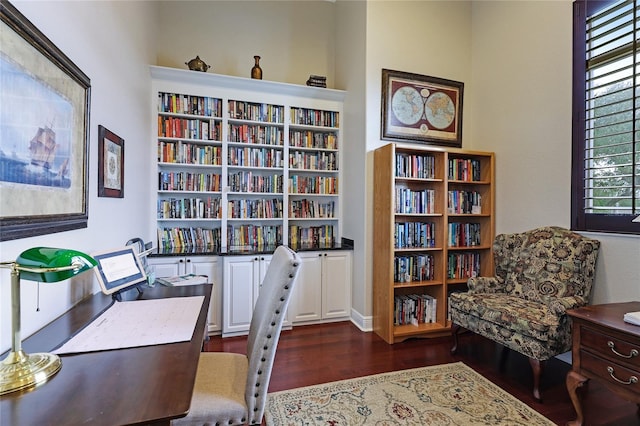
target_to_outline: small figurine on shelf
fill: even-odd
[[[189,62],[185,62],[185,66],[186,64],[188,66],[190,70],[197,71],[206,72],[210,67],[210,65],[207,65],[204,61],[200,59],[198,55],[197,54],[196,58],[191,59]]]
[[[251,78],[254,79],[262,79],[262,70],[259,64],[259,61],[261,57],[256,55],[255,57],[254,55],[255,63],[255,64],[251,70]]]

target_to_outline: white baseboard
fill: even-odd
[[[365,332],[369,332],[373,331],[373,320],[372,316],[363,316],[357,311],[353,309],[351,311],[351,319],[352,323],[358,327],[361,331]]]

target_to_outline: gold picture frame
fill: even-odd
[[[88,131],[90,100],[90,79],[60,50],[7,0],[0,0],[0,32],[2,39],[0,46],[0,72],[2,79],[0,86],[0,103],[4,106],[0,110],[0,198],[0,241],[17,239],[87,227],[88,215]]]
[[[462,112],[464,83],[446,79],[387,69],[382,69],[381,138],[385,140],[408,142],[417,142],[458,147],[462,147]]]

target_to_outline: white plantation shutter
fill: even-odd
[[[640,71],[638,52],[640,32],[638,11],[640,0],[626,0],[599,2],[580,1],[575,2],[577,8],[576,19],[584,21],[577,27],[574,21],[574,98],[577,119],[574,123],[574,144],[572,226],[579,230],[596,230],[620,232],[640,232],[640,225],[630,223],[631,219],[640,213],[640,94],[638,79]],[[578,46],[581,40],[584,46]],[[577,93],[581,88],[584,93]]]

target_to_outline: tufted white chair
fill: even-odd
[[[172,425],[224,425],[261,424],[265,408],[268,388],[277,346],[285,314],[301,263],[299,256],[287,246],[279,246],[275,251],[263,281],[253,313],[247,344],[247,355],[231,353],[209,352],[201,352],[190,410],[187,416],[173,421]]]

